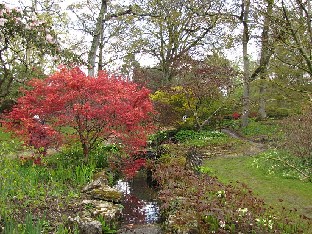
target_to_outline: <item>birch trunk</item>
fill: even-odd
[[[103,23],[105,15],[107,12],[107,0],[102,0],[101,2],[101,6],[99,15],[97,19],[95,32],[94,33],[92,42],[90,50],[88,54],[88,75],[90,76],[94,76],[95,74],[95,63],[97,51],[99,47],[100,42],[100,38],[103,30]]]

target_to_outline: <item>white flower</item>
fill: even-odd
[[[258,218],[254,220],[256,221],[256,222],[263,225],[264,226],[268,226],[268,228],[273,229],[273,225],[274,223],[272,219]]]
[[[220,227],[223,228],[224,228],[226,223],[225,222],[225,221],[220,220],[219,223]]]
[[[0,26],[4,26],[4,25],[7,21],[8,20],[4,18],[0,18]]]
[[[268,220],[268,227],[271,229],[273,229],[273,221],[272,220]]]
[[[224,190],[221,190],[217,192],[217,197],[223,198],[221,197],[226,197],[226,194]]]
[[[46,35],[46,39],[49,43],[53,43],[53,37],[49,34]]]
[[[14,7],[16,8],[13,8],[16,12],[21,13],[22,13],[22,9],[18,7]]]
[[[37,25],[40,25],[45,23],[46,22],[42,20],[38,20],[37,23]]]
[[[248,208],[238,208],[237,212],[238,212],[240,216],[244,216],[248,211]]]
[[[8,15],[11,11],[11,10],[7,5],[5,10]]]

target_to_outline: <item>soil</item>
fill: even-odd
[[[222,129],[221,131],[229,136],[243,141],[247,143],[248,143],[248,147],[244,148],[242,152],[241,151],[239,156],[249,156],[258,154],[266,150],[267,148],[266,144],[262,142],[252,140],[247,138],[232,130],[228,129]],[[230,156],[232,155],[227,155]],[[236,156],[238,156],[237,154]]]

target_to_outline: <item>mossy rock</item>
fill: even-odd
[[[95,188],[95,189],[89,191],[88,194],[89,195],[94,199],[97,199],[106,201],[110,201],[115,203],[119,203],[122,197],[122,192],[121,192],[111,187],[107,185],[99,188]]]
[[[105,170],[103,170],[99,172],[94,174],[93,176],[93,180],[98,180],[99,179],[108,181],[107,180],[107,175]]]
[[[86,185],[82,190],[82,192],[88,192],[94,189],[96,189],[104,187],[108,185],[108,181],[107,176],[105,171],[101,171],[97,173],[93,176],[93,181]]]

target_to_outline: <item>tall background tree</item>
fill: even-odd
[[[129,41],[129,31],[133,13],[130,5],[122,5],[117,2],[102,0],[95,0],[91,1],[82,1],[68,5],[68,10],[75,15],[74,20],[71,21],[70,28],[76,33],[80,35],[72,40],[73,44],[77,45],[79,52],[84,59],[84,63],[87,67],[89,75],[94,76],[99,70],[120,70],[121,65],[126,61],[129,54],[127,41]]]
[[[49,72],[53,71],[59,63],[64,63],[75,61],[75,56],[65,48],[61,46],[56,29],[55,29],[52,21],[45,14],[41,14],[26,6],[23,8],[11,8],[5,4],[0,4],[0,64],[0,106],[9,100],[13,100],[17,97],[19,87],[24,86],[26,81],[33,77],[43,77]]]
[[[263,2],[267,5],[265,6],[262,12],[259,12],[263,22],[259,23],[262,24],[261,43],[260,58],[258,63],[258,67],[254,71],[251,76],[251,81],[255,80],[258,75],[261,80],[259,90],[259,107],[258,114],[261,119],[265,119],[267,116],[265,102],[266,104],[265,95],[265,90],[266,82],[268,74],[268,67],[271,57],[274,52],[274,41],[272,38],[272,13],[274,4],[274,0],[268,0]]]
[[[284,36],[279,38],[279,46],[283,46],[292,56],[281,58],[282,61],[290,66],[293,66],[302,70],[308,74],[311,79],[312,73],[312,64],[311,60],[312,56],[312,41],[311,18],[311,1],[305,1],[299,0],[297,1],[282,1],[281,11],[281,15],[283,20],[280,30],[284,33]]]
[[[250,15],[249,17],[250,11],[250,0],[242,0],[241,9],[241,14],[240,19],[243,25],[242,43],[243,47],[243,68],[244,72],[243,79],[243,92],[242,103],[243,107],[242,112],[242,127],[246,127],[248,124],[248,120],[250,108],[250,67],[248,49],[248,45],[250,38],[250,27],[249,23]]]
[[[250,0],[222,1],[188,1],[183,4],[179,0],[153,1],[137,0],[126,3],[115,1],[97,0],[76,2],[68,7],[71,17],[67,17],[63,7],[58,0],[50,1],[38,0],[27,6],[25,2],[23,14],[33,15],[46,22],[57,46],[52,47],[47,43],[31,44],[34,38],[25,41],[29,44],[27,58],[34,60],[27,63],[34,65],[40,64],[40,74],[33,73],[28,77],[44,75],[59,63],[69,63],[59,60],[65,55],[71,57],[76,54],[76,58],[82,58],[81,64],[86,65],[90,75],[95,75],[100,70],[114,70],[131,76],[134,80],[143,79],[153,91],[165,86],[173,86],[177,84],[179,68],[176,64],[183,63],[183,58],[190,56],[195,61],[203,61],[215,52],[220,54],[226,48],[232,47],[236,44],[240,46],[240,52],[236,51],[242,62],[236,67],[242,71],[240,79],[245,87],[241,101],[242,105],[242,125],[247,126],[248,113],[258,108],[260,117],[265,118],[267,109],[272,109],[271,103],[264,91],[266,86],[269,92],[279,85],[309,93],[309,84],[311,77],[309,70],[311,28],[309,20],[311,9],[309,1],[277,1],[275,5],[272,0],[254,1]],[[8,47],[3,47],[1,52],[4,73],[8,74],[10,61],[14,61],[21,66],[22,62],[16,62],[24,58],[20,51],[12,58],[3,58]],[[8,36],[8,40],[15,40],[15,47],[26,44],[19,43],[27,34],[21,32],[19,37]],[[148,67],[142,67],[141,62],[150,58],[155,62]],[[280,70],[281,67],[288,70],[288,74]],[[69,33],[67,35],[61,34],[61,30]],[[24,85],[18,81],[15,86]],[[11,45],[11,51],[17,51]],[[8,90],[2,81],[4,90]],[[66,37],[66,43],[62,40]],[[257,85],[259,90],[254,89]],[[233,36],[240,34],[237,38]]]
[[[165,1],[160,1],[155,0],[151,1],[135,1],[136,5],[136,15],[142,15],[134,26],[137,28],[138,35],[132,35],[136,42],[141,42],[136,44],[135,51],[151,56],[157,63],[156,69],[161,72],[162,80],[162,85],[170,84],[175,74],[175,68],[173,64],[183,57],[189,55],[200,56],[200,53],[206,55],[208,50],[210,50],[217,46],[217,37],[214,36],[219,32],[221,35],[221,31],[218,26],[221,19],[220,13],[223,7],[222,1],[188,1],[183,4],[179,1],[175,0]]]

